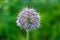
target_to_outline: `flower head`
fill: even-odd
[[[36,13],[34,9],[24,8],[26,9],[24,9],[20,12],[18,17],[17,20],[17,25],[21,28],[27,30],[33,30],[39,28],[40,24],[40,22],[39,18],[40,18],[37,12]]]

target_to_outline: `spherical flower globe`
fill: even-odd
[[[29,31],[34,30],[38,28],[39,28],[40,24],[40,17],[38,13],[32,8],[26,8],[22,10],[19,14],[17,18],[17,21],[16,22],[18,26],[22,29],[27,30],[31,30]]]

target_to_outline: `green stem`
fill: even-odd
[[[29,40],[29,30],[27,30],[26,33],[26,40]]]

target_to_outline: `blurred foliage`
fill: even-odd
[[[60,0],[0,0],[0,40],[25,40],[26,38],[26,32],[22,29],[20,29],[16,24],[16,22],[17,18],[16,20],[17,16],[22,9],[28,6],[32,8],[36,9],[36,11],[40,13],[41,19],[41,23],[40,21],[41,25],[40,28],[34,31],[30,32],[30,40],[60,40]]]

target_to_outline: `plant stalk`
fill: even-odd
[[[29,40],[29,30],[26,30],[26,40]]]

